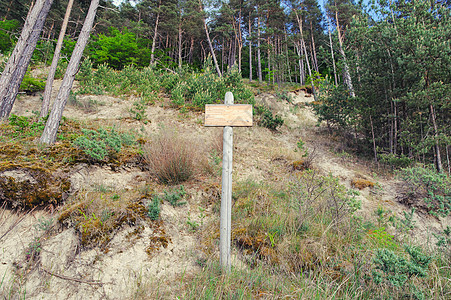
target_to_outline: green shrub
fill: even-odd
[[[43,91],[45,88],[45,83],[42,79],[32,78],[29,72],[27,72],[24,77],[19,89],[21,91],[23,91],[27,93],[27,94],[31,94],[35,93],[39,91]]]
[[[395,287],[403,287],[408,280],[414,276],[423,277],[427,277],[428,266],[432,259],[432,257],[425,254],[417,247],[405,245],[404,248],[409,255],[409,260],[397,255],[392,250],[382,249],[377,250],[376,255],[373,261],[375,267],[372,272],[374,282],[378,284],[387,283]]]
[[[399,177],[404,181],[406,194],[405,197],[412,198],[419,201],[423,200],[425,203],[429,211],[433,215],[437,215],[445,217],[451,214],[451,178],[444,173],[438,173],[431,167],[418,167],[403,168],[399,173]]]
[[[259,121],[258,122],[260,125],[266,128],[273,130],[277,130],[278,127],[282,126],[284,122],[282,118],[278,115],[273,115],[273,114],[268,107],[264,106],[257,106],[256,104],[255,108],[256,114],[261,116]]]
[[[15,34],[14,36],[15,31],[19,28],[19,22],[16,20],[5,20],[5,19],[0,21],[0,52],[3,53],[3,54],[11,49],[15,40]]]
[[[98,131],[94,130],[82,129],[83,135],[77,138],[74,142],[74,144],[85,152],[91,159],[101,161],[107,157],[113,157],[115,153],[121,152],[122,145],[131,145],[134,141],[134,137],[130,135],[117,132],[114,128],[109,131],[102,128],[101,127]]]
[[[183,185],[179,187],[181,188],[179,189],[174,189],[173,191],[169,192],[165,190],[164,192],[163,199],[171,204],[174,208],[178,206],[181,206],[186,204],[186,202],[180,202],[180,200],[182,200],[186,194],[186,192]]]
[[[151,200],[148,204],[147,208],[148,210],[147,214],[151,220],[155,221],[156,220],[159,218],[161,209],[160,204],[161,206],[161,199],[156,195],[154,196],[153,196]]]

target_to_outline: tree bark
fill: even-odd
[[[300,18],[298,15],[297,11],[295,9],[295,12],[299,28],[301,37],[301,43],[300,41],[301,51],[303,48],[305,56],[305,60],[307,64],[307,68],[312,82],[311,81],[312,91],[314,96],[315,102],[316,100],[316,93],[313,81],[312,74],[309,61],[306,47],[303,35],[302,23]]]
[[[335,60],[334,55],[334,53],[332,39],[330,27],[330,21],[328,17],[328,32],[330,44],[331,55],[332,57],[333,67],[334,75],[335,85],[338,86],[338,80],[337,76]]]
[[[257,67],[259,82],[262,82],[262,75],[261,58],[261,48],[260,50],[261,45],[260,20],[260,16],[258,16],[257,19]],[[258,11],[258,7],[257,5],[257,9]]]
[[[42,2],[42,7],[39,2],[33,7],[28,17],[20,38],[7,64],[0,80],[0,119],[7,118],[11,111],[14,103],[21,83],[25,75],[32,56],[49,11],[53,0],[46,0]],[[31,29],[28,27],[32,25]]]
[[[178,66],[180,70],[182,67],[182,34],[181,19],[179,23],[178,34]]]
[[[252,41],[250,37],[249,38],[249,81],[252,82],[252,71],[253,73],[252,66]],[[252,31],[251,20],[251,12],[249,12],[249,20],[248,24],[249,30],[249,36],[250,36]]]
[[[0,78],[0,119],[7,118],[9,115],[11,110],[21,82],[29,64],[31,57],[30,52],[33,53],[44,22],[53,0],[38,0],[35,5],[31,8],[26,20],[20,37],[4,69]]]
[[[210,50],[213,60],[215,67],[219,77],[221,77],[222,76],[221,71],[218,64],[214,50],[212,44],[209,34],[209,33],[205,17],[203,15],[202,19],[206,35]],[[199,0],[199,3],[200,11],[203,11],[203,7],[202,2],[203,1]]]
[[[160,0],[158,6],[158,11],[154,29],[154,35],[152,43],[151,54],[150,66],[154,66],[155,62],[155,57],[156,41],[158,32],[159,18],[160,14],[161,0]]]
[[[38,117],[43,118],[47,116],[50,104],[52,88],[55,74],[60,55],[61,49],[63,44],[64,38],[68,23],[72,8],[74,0],[69,0],[61,29],[55,50],[54,55],[52,62],[47,79],[43,99],[40,116]]]
[[[92,0],[84,23],[73,52],[60,88],[57,97],[54,102],[51,112],[47,121],[42,135],[40,139],[40,143],[51,144],[55,142],[63,111],[67,102],[68,97],[74,81],[83,52],[89,39],[91,30],[95,19],[97,9],[99,5],[99,0]]]
[[[438,139],[438,130],[436,121],[436,117],[434,109],[432,104],[430,104],[431,117],[434,129],[435,144],[436,162],[436,166],[437,172],[441,173],[443,170],[441,159],[441,155],[440,150]]]
[[[337,26],[337,30],[339,43],[339,51],[343,58],[344,70],[344,78],[345,83],[349,90],[351,96],[355,98],[355,92],[353,87],[352,80],[350,75],[349,66],[348,67],[346,56],[343,47],[343,42],[339,23],[338,16],[338,12],[336,9],[335,14]]]

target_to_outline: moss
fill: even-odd
[[[300,159],[302,160],[299,160],[292,162],[291,167],[293,171],[301,171],[309,169],[309,167],[308,163],[304,160]]]
[[[55,177],[49,172],[38,166],[33,167],[23,168],[11,162],[8,162],[0,164],[0,172],[9,171],[16,171],[20,173],[23,178],[19,180],[13,176],[0,176],[0,200],[4,201],[10,207],[32,208],[36,206],[56,205],[60,203],[66,198],[67,192],[70,188],[70,181],[64,178]]]
[[[162,221],[152,222],[152,227],[154,235],[149,238],[149,246],[147,246],[145,252],[150,256],[161,247],[166,248],[167,248],[169,244],[171,241],[170,237],[167,235],[164,229]]]
[[[354,178],[351,182],[351,186],[352,186],[361,190],[368,187],[372,188],[375,185],[374,182],[365,179],[359,178]]]

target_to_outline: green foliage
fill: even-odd
[[[74,142],[74,144],[85,152],[91,159],[95,160],[100,161],[104,160],[107,156],[111,158],[117,153],[121,151],[122,145],[130,145],[134,143],[134,137],[131,135],[117,132],[113,127],[110,131],[101,128],[97,130],[82,129],[83,135],[77,138]]]
[[[20,91],[23,91],[27,93],[27,94],[31,94],[35,93],[39,91],[43,91],[45,88],[45,82],[41,79],[39,79],[31,77],[30,73],[26,71],[26,73],[21,84],[19,88]]]
[[[174,207],[181,206],[186,204],[186,202],[180,202],[180,200],[182,200],[186,194],[186,192],[183,185],[182,186],[181,184],[180,189],[173,189],[175,190],[169,192],[165,190],[164,193],[163,197],[162,195],[163,200],[168,202]]]
[[[151,220],[155,221],[156,220],[159,218],[161,209],[161,199],[156,195],[154,195],[151,200],[148,204],[147,208],[148,210],[147,214]]]
[[[260,115],[261,117],[259,121],[259,124],[264,127],[273,130],[277,130],[278,127],[282,126],[284,122],[282,118],[278,115],[274,115],[268,107],[261,105],[263,106],[257,106],[256,104],[255,108],[256,114]]]
[[[407,196],[417,199],[422,200],[426,203],[430,214],[437,215],[444,217],[448,216],[451,212],[451,178],[445,174],[436,172],[435,169],[417,166],[415,167],[400,169],[399,177],[405,182],[406,186]]]
[[[12,48],[13,44],[15,41],[15,36],[14,34],[19,27],[19,22],[16,20],[8,20],[4,19],[0,21],[0,53],[4,54]]]
[[[14,132],[13,137],[24,136],[37,136],[41,134],[45,126],[46,119],[36,122],[32,118],[23,116],[19,116],[12,114],[9,118],[9,124],[14,127]]]
[[[141,47],[135,34],[131,32],[125,27],[120,30],[111,26],[108,35],[101,34],[94,38],[94,41],[90,43],[88,51],[91,58],[96,66],[107,63],[111,67],[119,70],[128,65],[132,65],[143,66],[148,65],[150,58],[150,50],[146,47]]]
[[[374,282],[378,284],[387,283],[395,287],[403,287],[406,282],[413,276],[426,277],[429,264],[433,258],[423,253],[418,247],[404,245],[405,250],[409,255],[409,260],[397,255],[393,251],[385,249],[380,249],[376,251],[376,256],[373,260],[375,267],[372,272]]]
[[[403,154],[400,155],[380,153],[379,155],[378,153],[378,158],[381,163],[384,163],[391,166],[395,168],[405,168],[412,164],[413,163],[412,159]]]
[[[252,92],[246,88],[242,81],[241,75],[237,69],[233,68],[228,72],[219,77],[215,74],[214,70],[210,65],[211,61],[206,61],[203,72],[197,73],[191,72],[187,72],[181,75],[178,79],[177,84],[174,85],[174,81],[169,82],[175,87],[171,89],[166,88],[166,91],[171,93],[171,98],[175,106],[186,106],[193,109],[202,110],[206,104],[222,103],[226,92],[229,91],[233,93],[234,97],[234,103],[254,103],[254,97]]]
[[[134,119],[139,121],[146,120],[147,116],[146,115],[146,111],[145,111],[147,106],[146,103],[143,99],[138,100],[133,102],[133,107],[129,109],[132,116]]]

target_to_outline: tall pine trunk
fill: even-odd
[[[331,53],[333,66],[334,77],[335,85],[338,86],[338,80],[337,76],[335,60],[333,46],[331,33],[330,26],[330,21],[329,17],[327,17],[328,23],[328,31],[330,46]]]
[[[351,96],[355,98],[355,92],[353,86],[351,77],[345,53],[343,47],[343,41],[340,28],[338,17],[338,11],[336,11],[335,14],[336,19],[337,29],[339,44],[339,51],[343,58],[344,72],[344,79],[345,83],[349,90]]]
[[[83,52],[89,39],[92,28],[95,18],[97,9],[99,5],[99,0],[92,0],[79,37],[74,49],[64,77],[56,99],[55,100],[51,112],[47,121],[42,135],[40,139],[40,143],[51,144],[55,142],[62,115],[69,96],[69,94],[73,84]]]
[[[221,71],[218,64],[215,53],[213,47],[210,37],[206,21],[205,16],[203,16],[202,19],[206,35],[210,50],[213,60],[215,68],[217,72],[220,77],[222,76]],[[199,0],[200,11],[203,12],[203,7],[202,2],[203,1]]]
[[[260,20],[260,16],[258,16],[257,19],[257,66],[258,76],[259,82],[262,82],[262,75],[261,58],[261,48],[260,50],[261,45]],[[258,7],[257,8],[258,10]]]
[[[150,66],[154,66],[155,64],[155,57],[156,41],[158,33],[158,29],[159,21],[160,14],[161,0],[160,0],[158,6],[158,10],[155,25],[154,30],[154,34],[152,43],[151,54]]]
[[[43,101],[40,114],[40,118],[47,116],[50,104],[52,90],[55,74],[57,67],[64,38],[69,19],[71,12],[74,0],[69,0],[61,29],[55,50],[52,62],[46,82],[45,90],[44,92]]]
[[[252,71],[253,73],[252,66],[252,41],[250,37],[249,40],[249,80],[251,83],[252,79]],[[248,24],[249,28],[249,34],[250,36],[252,31],[251,20],[251,12],[249,12],[249,20]]]
[[[53,0],[39,0],[31,9],[26,20],[20,37],[3,71],[0,81],[0,119],[7,118],[11,111],[21,83],[25,74],[31,59],[32,54],[35,48],[46,19],[48,13]]]

